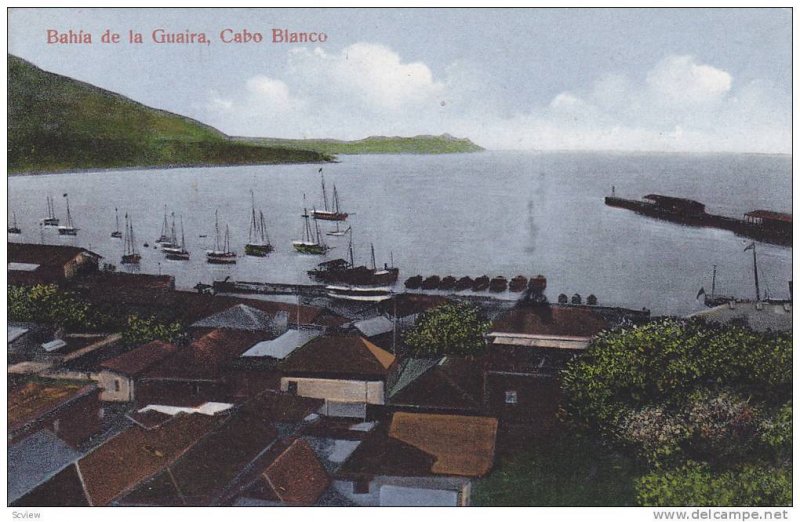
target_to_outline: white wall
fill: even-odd
[[[281,391],[288,391],[288,386],[290,381],[297,383],[297,395],[307,397],[323,399],[331,402],[376,404],[381,405],[385,404],[384,383],[380,381],[368,381],[325,379],[298,377],[282,377],[281,382]]]

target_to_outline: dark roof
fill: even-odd
[[[102,368],[123,374],[131,377],[135,377],[172,354],[179,349],[175,345],[158,340],[156,340],[133,349],[119,356],[105,361],[100,364]]]
[[[787,223],[792,223],[792,214],[782,213],[772,211],[764,210],[755,210],[750,212],[745,213],[745,216],[756,218],[760,218],[765,220],[786,222]]]
[[[103,271],[83,275],[72,280],[73,287],[77,289],[89,300],[95,303],[110,303],[122,305],[148,307],[157,305],[166,306],[173,306],[173,296],[175,285],[174,276],[138,273],[116,272]]]
[[[241,410],[278,423],[293,423],[300,422],[310,415],[320,409],[324,404],[324,400],[298,396],[292,394],[269,390],[259,394],[241,405]]]
[[[146,505],[173,506],[177,505],[198,506],[217,505],[233,496],[241,486],[240,481],[245,471],[258,459],[277,437],[277,432],[271,423],[246,412],[237,412],[227,417],[224,422],[152,480],[142,484],[124,498],[121,502],[128,505]]]
[[[389,437],[385,428],[381,427],[368,434],[364,440],[337,471],[336,476],[347,478],[363,476],[371,477],[376,475],[399,476],[431,476],[431,469],[436,460],[434,456],[399,440]]]
[[[572,337],[592,337],[609,326],[608,321],[598,314],[590,310],[583,308],[564,307],[553,305],[549,306],[519,307],[509,311],[493,323],[491,331],[496,332],[532,335],[546,335]]]
[[[380,303],[378,308],[381,312],[394,317],[395,309],[397,317],[404,317],[426,311],[433,308],[447,304],[451,302],[448,298],[438,295],[405,293],[397,295],[394,299]]]
[[[284,311],[288,313],[290,325],[296,323],[299,310],[301,324],[314,324],[322,312],[321,308],[304,305],[299,306],[291,303],[219,295],[201,294],[196,292],[174,291],[175,306],[174,311],[184,324],[190,324],[239,304],[243,304],[272,315],[280,311]]]
[[[82,486],[76,466],[72,464],[65,468],[50,479],[10,504],[19,507],[83,507],[90,506]]]
[[[430,414],[398,412],[393,415],[388,429],[377,429],[357,448],[336,474],[341,476],[366,475],[420,476],[449,475],[477,477],[485,475],[491,469],[494,459],[497,419],[488,417]]]
[[[447,356],[433,365],[424,365],[427,369],[417,374],[408,382],[401,376],[397,386],[390,390],[388,404],[395,406],[404,406],[437,410],[455,410],[478,411],[482,408],[483,385],[483,359],[473,360]]]
[[[655,194],[649,194],[644,196],[644,199],[655,201],[657,203],[662,204],[682,206],[700,207],[704,207],[704,204],[695,200]]]
[[[155,410],[150,410],[146,411],[136,411],[126,414],[127,417],[135,423],[145,429],[152,429],[160,427],[173,419],[172,415],[159,412]]]
[[[317,338],[296,350],[278,366],[285,375],[310,375],[329,376],[335,378],[339,376],[358,376],[374,378],[385,378],[395,359],[394,355],[380,348],[369,341],[357,335],[326,335]]]
[[[105,506],[162,470],[199,441],[211,429],[220,422],[221,418],[197,414],[179,414],[160,428],[147,430],[139,426],[133,426],[106,442],[81,459],[78,463],[81,475],[92,504],[96,506]]]
[[[218,329],[207,334],[185,347],[180,349],[145,372],[144,378],[148,379],[189,380],[214,380],[220,378],[226,364],[238,357],[255,343],[264,339],[264,333],[238,330]]]
[[[13,243],[7,243],[8,262],[35,264],[46,266],[53,266],[62,267],[67,263],[82,253],[98,258],[103,257],[84,248],[71,246]]]
[[[7,405],[7,417],[9,433],[18,430],[42,417],[59,409],[80,398],[92,393],[96,393],[100,390],[94,383],[88,384],[81,382],[37,381],[28,382],[9,391]]]
[[[309,444],[301,438],[292,437],[276,443],[261,460],[263,464],[259,465],[256,470],[257,476],[255,483],[249,489],[248,495],[253,495],[259,498],[292,506],[310,506],[316,503],[330,485],[330,480],[323,465]]]

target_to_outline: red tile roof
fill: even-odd
[[[192,380],[215,380],[220,378],[226,364],[235,359],[257,342],[264,339],[264,333],[246,331],[222,329],[216,329],[171,355],[144,373],[145,379]]]
[[[54,381],[50,382],[29,382],[8,391],[7,418],[9,432],[15,431],[42,417],[63,407],[77,399],[100,390],[95,383],[87,384],[78,382],[66,383]]]
[[[608,321],[594,311],[583,308],[571,307],[551,306],[518,307],[508,312],[495,321],[491,328],[492,332],[513,333],[518,334],[575,337],[590,338],[609,326]]]
[[[131,427],[92,451],[77,463],[92,505],[97,506],[106,506],[114,500],[164,469],[195,444],[220,421],[219,417],[191,414],[193,415],[179,415],[160,428],[149,430],[136,426]]]
[[[63,268],[64,265],[79,255],[85,253],[93,257],[100,258],[101,256],[84,248],[69,246],[16,243],[7,243],[8,262],[36,264],[44,266],[54,266]]]
[[[117,357],[102,362],[101,366],[106,369],[132,377],[136,377],[145,371],[177,351],[179,349],[175,345],[158,340],[156,340],[133,349]]]
[[[271,461],[261,473],[258,480],[261,482],[263,497],[273,499],[290,506],[311,506],[316,502],[330,485],[330,480],[323,465],[319,460],[314,451],[302,438],[291,438],[280,442],[270,450],[270,455],[266,458]]]
[[[350,377],[385,378],[395,360],[395,356],[357,335],[325,335],[314,339],[296,350],[278,366],[285,375],[306,376],[328,376],[334,378],[340,377],[345,378]]]

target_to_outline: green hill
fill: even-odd
[[[274,146],[232,139],[214,128],[188,118],[146,106],[112,92],[66,77],[44,71],[17,57],[8,55],[8,172],[35,171],[56,171],[77,169],[125,167],[297,163],[326,161],[331,159],[327,154],[299,147]]]
[[[431,154],[476,152],[484,149],[465,138],[457,138],[445,134],[438,136],[425,135],[410,137],[394,137],[372,136],[358,141],[345,141],[329,139],[312,139],[298,140],[274,138],[236,138],[239,142],[290,148],[313,150],[327,154]]]

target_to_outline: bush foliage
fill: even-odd
[[[411,354],[418,357],[429,357],[445,355],[470,356],[479,356],[485,351],[486,344],[484,336],[488,331],[490,323],[485,320],[477,307],[469,304],[447,304],[425,312],[418,318],[414,327],[405,335],[405,341],[411,348]]]

